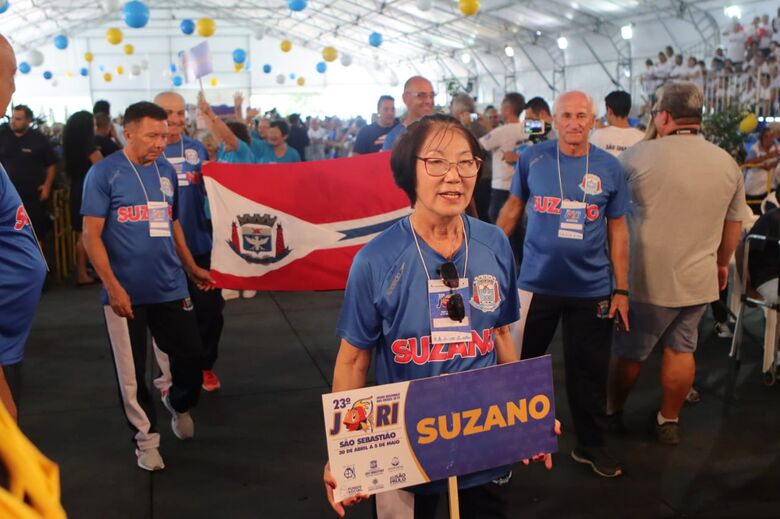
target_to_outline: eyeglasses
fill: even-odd
[[[431,176],[436,177],[440,177],[446,175],[454,165],[460,177],[464,178],[468,178],[476,176],[482,164],[482,160],[476,157],[455,162],[450,162],[441,158],[426,158],[417,156],[417,159],[424,162],[426,173]]]
[[[462,322],[465,317],[465,311],[463,299],[461,295],[456,293],[452,294],[452,289],[458,288],[460,282],[457,270],[453,262],[448,262],[441,265],[438,271],[441,276],[443,284],[450,288],[450,295],[447,301],[447,309],[448,317],[454,321]]]
[[[668,111],[666,110],[655,109],[650,111],[651,118],[653,118],[653,119],[659,114],[663,112],[664,112]]]
[[[407,94],[412,97],[414,97],[420,100],[422,100],[429,99],[434,100],[436,96],[436,92],[418,92],[409,91],[404,93]]]

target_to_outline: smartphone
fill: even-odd
[[[544,125],[544,121],[538,120],[525,120],[524,128],[527,135],[539,135],[544,133],[545,126]]]
[[[625,324],[623,320],[619,311],[615,313],[615,316],[614,321],[616,330],[620,332],[624,332],[626,331]]]

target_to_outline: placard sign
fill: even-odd
[[[555,415],[551,356],[453,374],[322,395],[327,446],[331,471],[337,481],[336,500],[342,500],[357,493],[374,494],[513,463],[540,453],[557,451],[557,439],[554,433]]]

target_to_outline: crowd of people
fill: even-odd
[[[561,322],[566,387],[576,444],[570,456],[604,478],[621,476],[623,464],[607,450],[607,427],[623,431],[622,412],[643,365],[654,348],[664,349],[660,380],[662,398],[651,419],[660,443],[675,445],[681,442],[680,413],[692,390],[699,322],[708,305],[718,300],[727,283],[728,266],[749,216],[745,200],[766,200],[777,186],[777,147],[772,129],[765,129],[743,172],[731,156],[699,136],[703,113],[710,107],[709,81],[693,57],[687,63],[669,47],[646,74],[651,105],[645,133],[629,126],[632,98],[624,91],[611,92],[604,100],[606,119],[597,125],[600,108],[586,92],[574,91],[559,94],[552,107],[542,98],[507,92],[498,107],[487,106],[480,113],[472,96],[456,94],[444,113],[437,113],[433,83],[420,75],[407,79],[401,99],[406,114],[397,119],[394,97],[380,96],[372,123],[262,114],[236,94],[231,116],[218,116],[202,91],[192,107],[176,92],[161,92],[152,100],[135,102],[114,122],[106,101],[70,116],[62,131],[62,158],[69,183],[73,230],[78,233],[77,284],[102,283],[102,306],[124,412],[135,442],[135,464],[150,472],[164,469],[152,393],[145,381],[148,330],[162,375],[155,381],[178,439],[192,438],[196,427],[191,413],[202,390],[216,391],[222,384],[214,369],[224,322],[224,300],[237,295],[216,290],[209,272],[212,237],[201,168],[205,162],[278,164],[390,151],[392,174],[414,210],[360,250],[351,269],[337,331],[341,340],[334,370],[333,392],[364,386],[373,354],[378,383],[389,383],[543,356]],[[0,348],[0,398],[14,412],[20,400],[21,359],[44,277],[43,234],[47,228],[46,203],[53,189],[60,160],[50,140],[32,126],[33,114],[27,106],[15,105],[9,125],[0,133],[0,241],[19,261],[0,260],[0,313],[18,316],[0,336],[12,340]],[[461,308],[447,308],[443,316],[455,322],[468,300],[474,333],[490,337],[494,347],[469,358],[455,351],[443,363],[432,359],[420,365],[399,362],[389,345],[398,339],[427,337],[437,326],[420,302],[436,283],[461,295]],[[512,517],[502,491],[512,474],[508,466],[461,477],[462,506],[471,511],[494,502],[502,517]],[[380,518],[413,509],[411,517],[431,517],[444,490],[438,482],[414,489],[381,493],[374,502]],[[722,62],[745,74],[771,63],[775,31],[745,38],[742,59],[734,62],[731,48]],[[0,108],[4,112],[13,92],[14,56],[2,38]],[[492,303],[470,300],[471,281],[482,275],[496,289]],[[323,478],[332,507],[340,514],[363,495],[338,504],[332,494],[336,482],[326,464]],[[776,297],[777,277],[760,276],[762,294]],[[747,185],[766,190],[745,196]],[[776,225],[764,219],[759,231]]]

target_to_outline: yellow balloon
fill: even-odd
[[[107,72],[103,74],[103,77],[104,81],[109,82],[111,82],[112,78],[112,77],[111,73]]]
[[[281,40],[280,47],[283,52],[289,52],[292,48],[292,43],[288,40]]]
[[[65,73],[67,78],[72,78],[73,76],[73,72],[69,71]]]
[[[750,133],[754,131],[758,125],[758,120],[755,114],[751,113],[745,116],[739,124],[739,131],[744,134]]]
[[[209,84],[212,86],[217,86],[218,82],[217,78],[211,78]]]
[[[325,62],[332,62],[336,60],[338,56],[338,51],[333,47],[329,46],[322,49],[322,56]]]
[[[473,16],[479,11],[480,7],[480,0],[459,0],[459,7],[462,13],[466,16]]]
[[[106,39],[109,43],[113,45],[117,45],[122,42],[123,38],[123,33],[119,28],[111,27],[106,32]]]
[[[244,66],[243,63],[234,63],[234,68],[235,72],[239,72],[242,71]]]
[[[299,86],[304,86],[305,82],[305,81],[304,77],[298,77],[296,81]]]
[[[199,36],[204,37],[209,37],[214,34],[216,29],[216,25],[213,19],[209,18],[199,18],[196,23],[196,31]]]
[[[94,57],[94,55],[90,52],[86,52],[84,55],[84,60],[89,63],[90,63],[93,61]]]
[[[134,47],[133,45],[128,43],[124,47],[124,54],[129,55],[135,54],[134,53]]]
[[[124,72],[124,67],[120,65],[116,67],[116,74],[118,75],[122,75]]]

